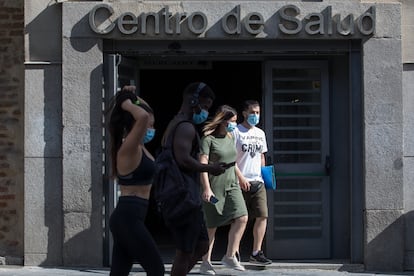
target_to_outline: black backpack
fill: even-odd
[[[178,165],[175,159],[172,147],[176,129],[179,124],[186,121],[182,121],[176,125],[167,138],[166,145],[161,150],[155,161],[156,169],[153,185],[153,193],[158,209],[166,222],[176,224],[184,221],[200,208],[201,204],[199,197],[192,194],[190,190],[191,185],[200,185],[197,180],[198,174],[183,172]]]

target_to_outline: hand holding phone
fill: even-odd
[[[209,202],[212,204],[216,204],[218,201],[218,199],[214,196],[212,196],[214,195],[210,196]]]
[[[235,162],[226,163],[224,166],[225,169],[227,169],[235,165],[236,162],[234,161]]]

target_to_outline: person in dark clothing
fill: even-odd
[[[112,173],[120,186],[121,193],[116,207],[110,217],[109,225],[113,236],[113,249],[110,276],[128,276],[134,262],[139,263],[149,276],[163,276],[165,271],[164,265],[158,249],[144,222],[147,212],[151,187],[155,169],[154,158],[145,147],[145,143],[150,142],[155,133],[153,111],[145,101],[135,95],[135,86],[126,86],[116,94],[112,105],[109,123],[109,129],[111,140]]]
[[[176,252],[173,263],[171,273],[172,276],[182,276],[187,274],[208,250],[209,242],[201,205],[200,188],[200,172],[207,172],[213,175],[217,175],[222,174],[225,170],[225,163],[203,164],[198,161],[199,143],[199,137],[195,125],[203,123],[208,118],[208,111],[212,105],[215,95],[209,86],[202,82],[196,82],[188,85],[184,90],[182,103],[178,113],[170,122],[164,134],[161,145],[165,146],[168,140],[172,138],[172,149],[174,154],[175,160],[180,168],[187,173],[192,172],[196,185],[189,187],[191,194],[197,197],[200,204],[199,208],[195,209],[193,214],[175,221],[166,221],[166,225],[170,230],[174,238],[176,245]],[[170,134],[174,136],[169,138]]]

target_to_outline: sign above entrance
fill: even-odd
[[[183,57],[178,58],[164,57],[160,58],[151,56],[152,57],[141,57],[138,61],[138,68],[143,69],[148,69],[179,70],[208,70],[212,68],[212,63],[211,61],[191,59],[187,59]]]
[[[375,6],[371,6],[364,12],[357,15],[350,13],[343,18],[338,14],[332,15],[332,6],[326,6],[321,12],[314,12],[302,15],[300,8],[294,5],[285,5],[275,11],[271,18],[267,19],[259,12],[243,12],[239,4],[223,15],[217,23],[211,27],[208,14],[201,11],[171,13],[170,8],[167,4],[160,10],[137,14],[130,12],[115,11],[110,4],[97,4],[89,13],[89,27],[95,33],[101,35],[111,35],[118,33],[124,36],[174,36],[191,35],[197,37],[215,37],[209,34],[210,29],[214,28],[214,34],[220,33],[225,36],[238,37],[255,37],[272,38],[285,37],[299,38],[314,37],[329,38],[333,37],[358,38],[374,35],[376,22],[376,11]]]

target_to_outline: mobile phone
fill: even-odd
[[[225,164],[225,166],[223,166],[227,169],[235,165],[236,162],[234,162],[236,161]]]
[[[211,196],[209,200],[210,203],[215,204],[219,201],[218,200],[215,196]]]

